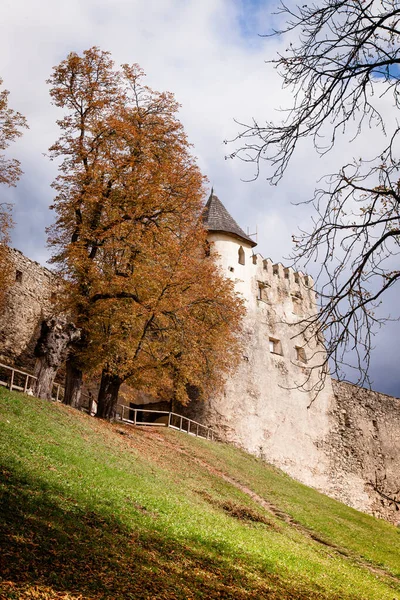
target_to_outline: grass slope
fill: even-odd
[[[0,599],[212,599],[353,599],[400,600],[400,529],[349,508],[298,483],[259,460],[230,446],[197,439],[166,429],[135,429],[104,423],[61,405],[23,396],[0,389]]]

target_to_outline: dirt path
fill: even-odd
[[[222,479],[248,496],[261,507],[277,518],[295,529],[304,536],[324,547],[327,552],[339,555],[361,568],[367,570],[374,575],[385,579],[386,583],[398,591],[399,587],[400,578],[395,576],[383,568],[374,565],[354,554],[322,538],[317,534],[292,518],[290,515],[280,509],[273,503],[267,500],[255,492],[250,488],[203,460],[193,455],[187,451],[179,444],[175,444],[158,432],[151,430],[145,433],[153,438],[156,437],[165,445],[185,456],[191,461],[205,469],[210,473]],[[128,434],[125,429],[124,434]]]
[[[225,481],[235,487],[248,496],[260,506],[285,523],[294,528],[303,535],[324,547],[330,551],[343,557],[374,574],[396,583],[396,590],[398,590],[398,586],[400,579],[383,568],[374,565],[354,554],[322,538],[317,534],[296,521],[288,514],[283,511],[274,504],[261,496],[245,485],[201,459],[193,456],[178,446],[171,444],[175,449],[182,453],[195,463],[204,468],[209,472]]]

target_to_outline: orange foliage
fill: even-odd
[[[15,186],[21,174],[20,164],[18,160],[5,158],[4,152],[10,144],[17,138],[22,135],[20,129],[27,126],[25,118],[19,113],[8,107],[8,98],[9,92],[3,89],[0,93],[0,184],[5,184],[9,186]],[[0,308],[4,301],[6,291],[11,283],[11,265],[9,264],[7,246],[9,242],[9,231],[12,226],[11,207],[8,203],[4,203],[0,202]],[[0,86],[3,83],[0,77]]]
[[[109,54],[93,47],[81,56],[72,53],[55,69],[50,80],[53,102],[68,111],[59,124],[63,133],[51,150],[54,157],[63,157],[59,176],[54,184],[57,194],[54,203],[58,218],[49,232],[49,241],[54,250],[54,261],[67,281],[65,307],[75,313],[79,326],[83,328],[85,344],[79,355],[86,370],[107,374],[119,383],[126,380],[154,393],[166,388],[181,402],[187,402],[189,385],[207,391],[219,382],[237,357],[239,349],[237,338],[243,307],[233,290],[233,285],[220,275],[213,261],[204,257],[205,233],[201,220],[205,182],[190,152],[190,146],[176,114],[179,107],[171,94],[155,92],[143,84],[144,74],[137,65],[115,68]]]

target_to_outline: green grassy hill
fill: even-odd
[[[259,460],[230,446],[201,440],[170,430],[157,428],[135,429],[98,421],[67,407],[8,392],[0,389],[0,599],[212,599],[353,599],[400,600],[400,529],[351,509],[298,483]]]

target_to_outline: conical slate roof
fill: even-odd
[[[239,226],[226,209],[222,203],[212,190],[204,210],[203,215],[203,221],[205,228],[209,231],[222,232],[231,234],[235,237],[250,244],[253,247],[257,245]]]

